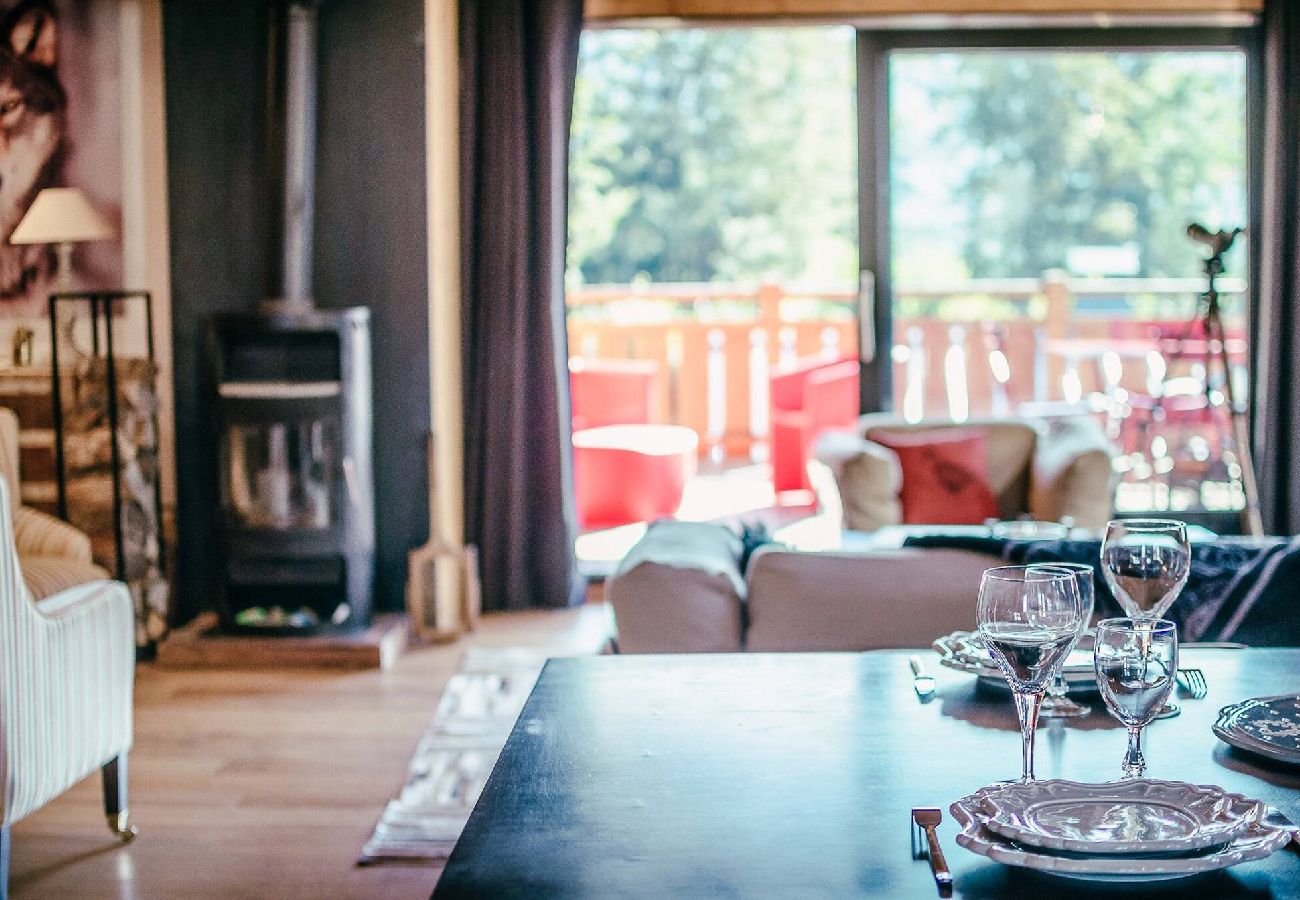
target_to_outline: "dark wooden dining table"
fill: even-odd
[[[913,690],[907,650],[860,653],[621,656],[550,660],[543,672],[435,889],[434,897],[844,897],[921,898],[938,896],[927,863],[911,858],[910,808],[940,806],[945,818],[938,831],[955,879],[954,896],[976,898],[1111,896],[1117,890],[1002,865],[957,846],[948,805],[981,786],[1020,774],[1020,739],[1010,694],[939,666],[935,653],[920,651],[939,684],[935,699],[923,704]],[[1145,743],[1148,776],[1217,785],[1267,801],[1300,822],[1300,768],[1262,760],[1222,744],[1210,730],[1220,706],[1250,697],[1300,692],[1300,649],[1219,649],[1187,647],[1179,664],[1203,669],[1210,689],[1205,700],[1179,698],[1182,715],[1150,725]],[[1038,732],[1037,777],[1100,781],[1117,778],[1127,736],[1101,706],[1084,719],[1046,723]],[[1145,887],[1137,895],[1180,897],[1300,897],[1300,855],[1293,847],[1219,873]]]

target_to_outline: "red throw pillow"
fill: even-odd
[[[997,501],[988,483],[986,438],[982,431],[974,429],[943,429],[934,431],[899,433],[873,433],[870,439],[896,452],[900,461],[902,473],[901,501],[903,522],[907,524],[978,524],[1000,515]]]

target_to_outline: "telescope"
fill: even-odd
[[[1220,257],[1230,249],[1238,235],[1244,232],[1242,228],[1212,232],[1198,223],[1193,222],[1187,226],[1186,233],[1190,238],[1209,247],[1211,251],[1211,258]]]

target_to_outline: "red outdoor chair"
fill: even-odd
[[[574,358],[570,363],[571,409],[574,430],[608,425],[649,424],[655,420],[655,393],[658,365],[654,360],[624,359],[594,359]]]
[[[574,460],[575,501],[580,528],[584,530],[612,527],[671,516],[681,504],[686,482],[696,473],[699,437],[689,427],[655,424],[657,364],[650,360],[573,359],[570,365]]]
[[[802,360],[794,368],[773,374],[770,379],[771,425],[771,456],[775,492],[779,493],[800,490],[811,490],[806,471],[806,463],[816,438],[827,430],[851,428],[857,420],[860,408],[859,387],[859,363],[855,357],[830,361],[818,358]]]

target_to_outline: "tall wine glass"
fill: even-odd
[[[1090,707],[1070,699],[1063,672],[1070,653],[1078,643],[1077,639],[1065,656],[1063,656],[1041,705],[1039,715],[1046,718],[1076,718],[1088,715],[1091,711]],[[1043,567],[1070,573],[1076,579],[1083,610],[1078,639],[1085,634],[1093,616],[1095,600],[1094,571],[1091,565],[1076,563],[1050,563]]]
[[[1135,619],[1158,619],[1165,614],[1185,585],[1190,571],[1191,552],[1185,522],[1168,519],[1129,519],[1109,521],[1101,550],[1102,570],[1108,585],[1128,617]]]
[[[1077,639],[1083,617],[1083,608],[1075,575],[1045,566],[1006,566],[986,570],[982,578],[977,613],[980,635],[1013,690],[1019,715],[1022,740],[1022,782],[1034,781],[1034,737],[1043,693],[1057,666]]]
[[[1111,618],[1098,623],[1094,650],[1094,668],[1103,699],[1109,710],[1128,729],[1128,746],[1122,769],[1122,779],[1140,778],[1145,772],[1145,762],[1141,748],[1142,729],[1157,716],[1173,689],[1177,664],[1177,637],[1175,623],[1162,619]]]

